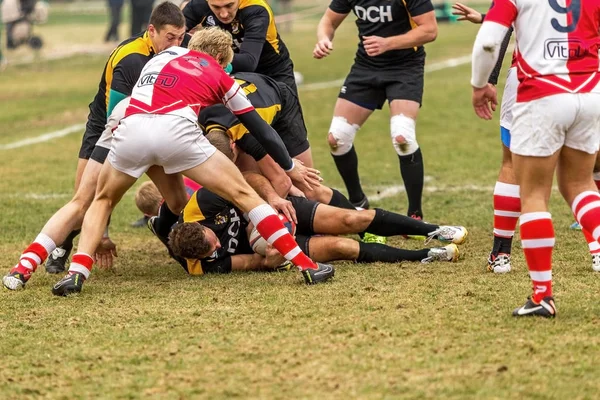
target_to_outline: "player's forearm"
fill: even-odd
[[[292,184],[291,180],[285,172],[274,161],[270,156],[267,156],[256,162],[262,174],[271,184],[275,190],[275,191],[280,197],[285,198],[291,188]]]
[[[293,169],[294,165],[281,138],[274,129],[263,120],[255,110],[250,111],[236,116],[253,136],[258,140],[268,153],[285,171],[289,171]]]
[[[327,39],[331,41],[333,40],[335,34],[336,26],[334,26],[333,21],[325,14],[321,19],[318,25],[317,32],[317,40],[319,41]]]
[[[248,40],[244,41],[240,48],[240,52],[235,54],[232,62],[233,72],[254,72],[257,68],[262,50],[264,46],[264,39],[260,41],[250,41]]]
[[[258,174],[254,172],[244,172],[243,174],[245,179],[250,186],[258,193],[261,198],[268,202],[271,198],[279,196],[272,185],[269,180],[262,175]]]
[[[390,43],[390,50],[399,50],[412,48],[421,46],[434,41],[437,37],[437,25],[421,25],[404,34],[390,37],[388,39]]]
[[[472,56],[472,72],[471,85],[476,88],[481,88],[487,85],[491,73],[499,57],[502,42],[509,28],[500,24],[494,22],[484,21],[477,35],[473,49]]]
[[[232,271],[251,271],[268,270],[273,268],[267,266],[265,262],[265,257],[258,254],[246,254],[242,255],[233,255],[231,258],[232,267]]]

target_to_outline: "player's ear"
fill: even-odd
[[[147,29],[151,38],[153,38],[157,33],[156,29],[153,24],[148,24]]]

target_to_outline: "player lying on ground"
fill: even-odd
[[[180,191],[182,182],[179,172],[183,172],[195,181],[205,182],[216,191],[229,198],[233,196],[241,208],[251,212],[250,217],[256,220],[259,229],[276,232],[279,228],[284,229],[273,210],[260,199],[245,182],[237,169],[227,158],[215,154],[215,149],[204,138],[196,123],[200,107],[223,102],[257,135],[262,143],[299,186],[310,186],[310,182],[318,182],[317,177],[306,174],[307,170],[293,163],[276,133],[260,118],[237,85],[218,65],[227,65],[232,56],[230,36],[217,28],[196,33],[197,43],[189,45],[193,48],[207,45],[220,47],[219,62],[205,54],[176,47],[162,53],[143,68],[142,78],[156,76],[161,73],[178,78],[169,80],[141,79],[135,88],[124,118],[114,134],[107,163],[103,165],[98,181],[97,194],[84,220],[83,229],[89,233],[83,236],[67,275],[53,289],[53,294],[62,295],[81,291],[83,281],[88,277],[94,260],[90,257],[100,240],[110,212],[128,188],[145,172],[157,164],[162,164],[153,179],[169,203],[173,193]],[[46,236],[47,240],[33,243],[24,253],[19,263],[3,280],[4,285],[10,289],[22,288],[35,268],[55,246],[54,241]],[[274,243],[296,265],[300,267],[307,283],[319,282],[333,276],[333,268],[325,265],[317,265],[300,252],[291,235],[282,235]],[[167,206],[167,214],[177,216],[169,211]],[[224,176],[227,184],[220,181]]]
[[[517,97],[517,61],[516,52],[513,54],[511,66],[507,74],[500,110],[500,132],[503,154],[502,163],[497,181],[494,189],[493,200],[494,209],[493,230],[494,239],[492,250],[488,258],[488,270],[497,273],[505,273],[511,271],[511,260],[512,241],[521,210],[520,189],[514,171],[512,163],[512,156],[510,151],[511,129],[513,118],[512,109]],[[481,24],[486,16],[460,2],[453,5],[454,10],[453,14],[459,16],[459,20],[467,20],[473,23]],[[488,81],[495,86],[498,81],[503,59],[508,48],[513,29],[511,27],[506,34],[501,45],[497,63]],[[582,230],[592,258],[592,270],[600,272],[600,245],[589,232]],[[600,157],[597,156],[594,168],[594,179],[596,186],[600,189]],[[572,228],[579,227],[576,222]]]
[[[356,211],[329,206],[300,197],[291,196],[287,199],[294,208],[297,221],[296,240],[303,251],[315,260],[323,262],[338,260],[350,260],[359,262],[446,261],[457,261],[459,254],[456,244],[463,243],[467,235],[466,228],[457,226],[442,226],[426,223],[381,209]],[[274,251],[267,251],[266,256],[254,253],[248,240],[252,226],[242,217],[242,213],[231,203],[203,188],[192,197],[184,209],[180,221],[169,234],[168,244],[172,255],[189,274],[196,275],[207,273],[228,273],[232,271],[271,270],[286,261]],[[331,236],[364,232],[371,232],[381,236],[416,235],[453,243],[445,247],[415,250],[404,250],[381,244],[360,242],[345,237]],[[278,197],[269,181],[260,174],[250,172],[245,174],[245,178],[260,195],[269,202],[271,197]]]
[[[533,287],[533,294],[523,305],[513,311],[513,316],[536,316],[553,317],[557,314],[552,289],[552,254],[555,242],[554,231],[548,205],[556,170],[560,192],[572,209],[578,221],[597,241],[600,237],[600,195],[593,181],[592,172],[599,147],[600,117],[600,69],[597,44],[600,40],[600,1],[572,2],[566,9],[553,0],[543,4],[529,0],[496,0],[486,17],[478,34],[473,48],[472,101],[475,112],[481,118],[489,120],[497,104],[496,93],[487,80],[498,58],[501,42],[512,25],[518,42],[517,64],[519,79],[516,102],[512,107],[513,116],[510,149],[521,197],[520,235]],[[572,52],[570,47],[565,50],[565,57],[553,57],[537,50],[551,51],[545,45],[549,42],[575,44]]]

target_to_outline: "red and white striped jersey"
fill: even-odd
[[[125,117],[141,113],[178,115],[197,123],[198,114],[201,109],[212,105],[222,103],[237,115],[253,110],[254,108],[236,82],[224,72],[222,67],[209,55],[179,47],[172,47],[157,55],[145,65],[132,92],[130,104],[126,111]]]
[[[598,52],[600,21],[600,0],[495,0],[484,21],[495,22],[507,27],[514,23],[517,45],[515,52],[518,70],[519,84],[517,95],[517,102],[528,101],[555,94],[568,93],[600,92],[599,84],[600,80]]]

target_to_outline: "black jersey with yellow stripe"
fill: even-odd
[[[263,0],[240,0],[236,16],[232,22],[227,24],[222,23],[211,10],[206,0],[191,0],[183,10],[186,21],[186,26],[188,31],[199,25],[203,27],[217,26],[229,32],[233,36],[235,54],[232,64],[234,72],[245,71],[256,72],[270,76],[279,76],[283,73],[292,71],[293,67],[287,47],[281,39],[276,27],[273,13],[267,2]],[[255,54],[255,49],[260,49],[259,54]]]
[[[124,41],[117,46],[110,55],[104,69],[99,85],[98,91],[93,101],[89,105],[90,111],[88,119],[88,129],[92,128],[100,133],[103,131],[107,120],[107,111],[109,100],[109,94],[111,89],[129,96],[139,77],[144,66],[155,54],[150,37],[147,31],[130,38]]]
[[[219,239],[221,246],[210,256],[201,260],[178,260],[190,275],[201,275],[205,273],[231,273],[231,256],[237,254],[253,254],[248,240],[246,230],[248,223],[243,217],[243,213],[228,201],[205,188],[201,188],[193,194],[184,209],[180,217],[180,222],[194,222],[199,223],[213,231]]]

